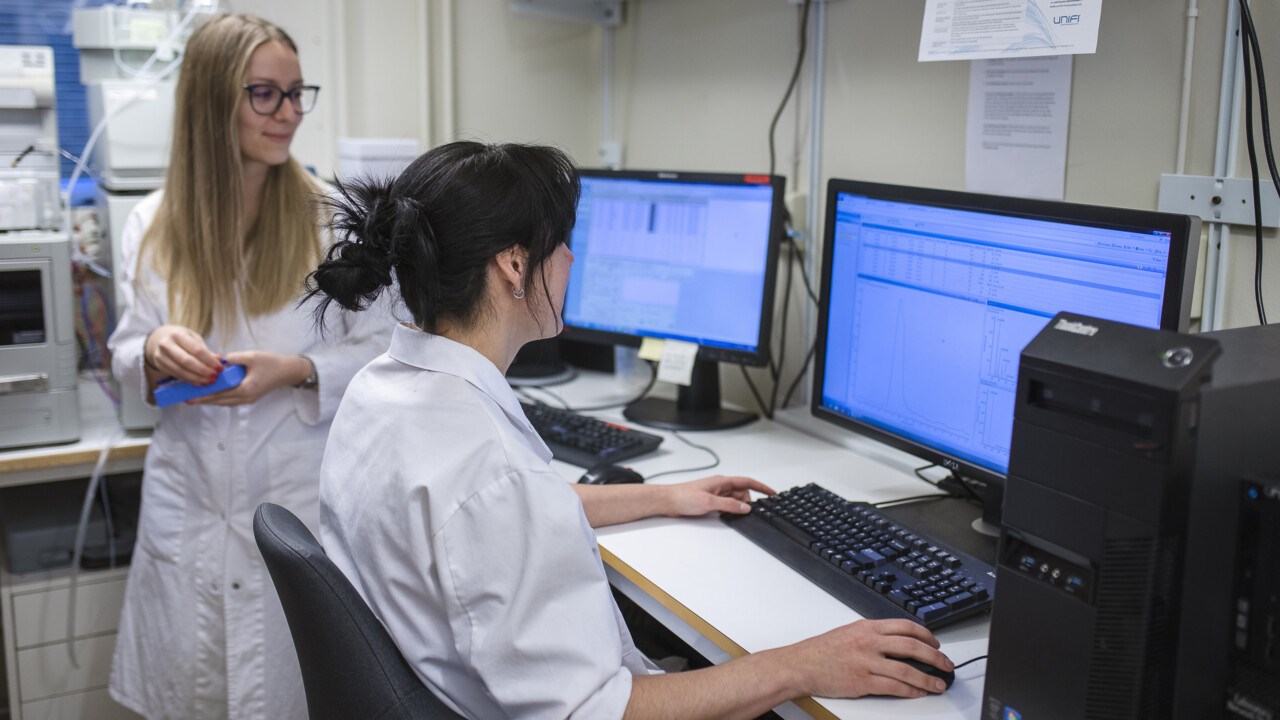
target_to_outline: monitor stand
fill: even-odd
[[[632,403],[623,410],[624,417],[638,424],[667,430],[721,430],[743,426],[757,419],[758,415],[753,413],[723,408],[721,402],[718,362],[705,360],[695,360],[690,386],[679,386],[677,400],[654,398],[643,398]]]

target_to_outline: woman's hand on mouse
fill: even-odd
[[[867,695],[880,695],[912,698],[945,691],[946,683],[894,658],[909,657],[948,671],[955,669],[950,660],[939,651],[939,642],[927,629],[907,619],[888,620],[860,620],[778,651],[794,656],[786,662],[789,667],[803,668],[809,673],[803,688],[805,694],[827,697],[855,698]]]
[[[680,484],[661,486],[668,492],[666,515],[673,517],[701,516],[714,511],[741,514],[749,512],[750,491],[754,490],[765,495],[776,495],[773,489],[754,479],[745,477],[716,475]]]

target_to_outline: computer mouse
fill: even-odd
[[[949,690],[955,679],[955,675],[954,671],[945,671],[925,662],[911,658],[906,658],[892,657],[891,659],[904,663],[928,675],[942,679]]]
[[[618,465],[606,464],[591,468],[579,479],[578,483],[591,484],[613,484],[640,483],[644,482],[644,477],[639,473],[629,468]]]

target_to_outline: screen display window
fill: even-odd
[[[46,343],[45,317],[41,275],[41,270],[31,269],[16,270],[0,270],[0,346],[10,346],[32,344]]]
[[[1170,232],[1088,225],[901,202],[842,192],[836,194],[827,329],[821,397],[822,408],[1000,473],[1007,473],[1020,352],[1057,312],[1065,310],[1152,328],[1160,327],[1171,247]]]
[[[629,335],[683,340],[710,347],[754,352],[760,348],[761,317],[765,299],[774,199],[770,184],[724,184],[583,176],[577,219],[569,244],[575,255],[563,315],[567,326]]]

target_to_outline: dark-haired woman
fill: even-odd
[[[921,695],[942,690],[941,682],[889,657],[911,657],[950,670],[930,632],[908,621],[861,621],[804,642],[689,673],[662,675],[636,650],[611,595],[592,528],[655,515],[684,516],[747,511],[748,491],[773,492],[747,477],[713,477],[677,485],[569,486],[549,466],[550,452],[529,424],[503,374],[522,344],[557,334],[572,254],[564,243],[573,225],[579,186],[575,170],[563,153],[542,147],[453,143],[424,154],[394,181],[348,187],[335,208],[340,240],[313,276],[317,294],[356,310],[386,287],[396,287],[414,322],[395,329],[390,349],[354,377],[332,426],[321,474],[321,537],[327,551],[378,615],[422,680],[456,709],[469,717],[692,718],[752,717],[795,696]]]

